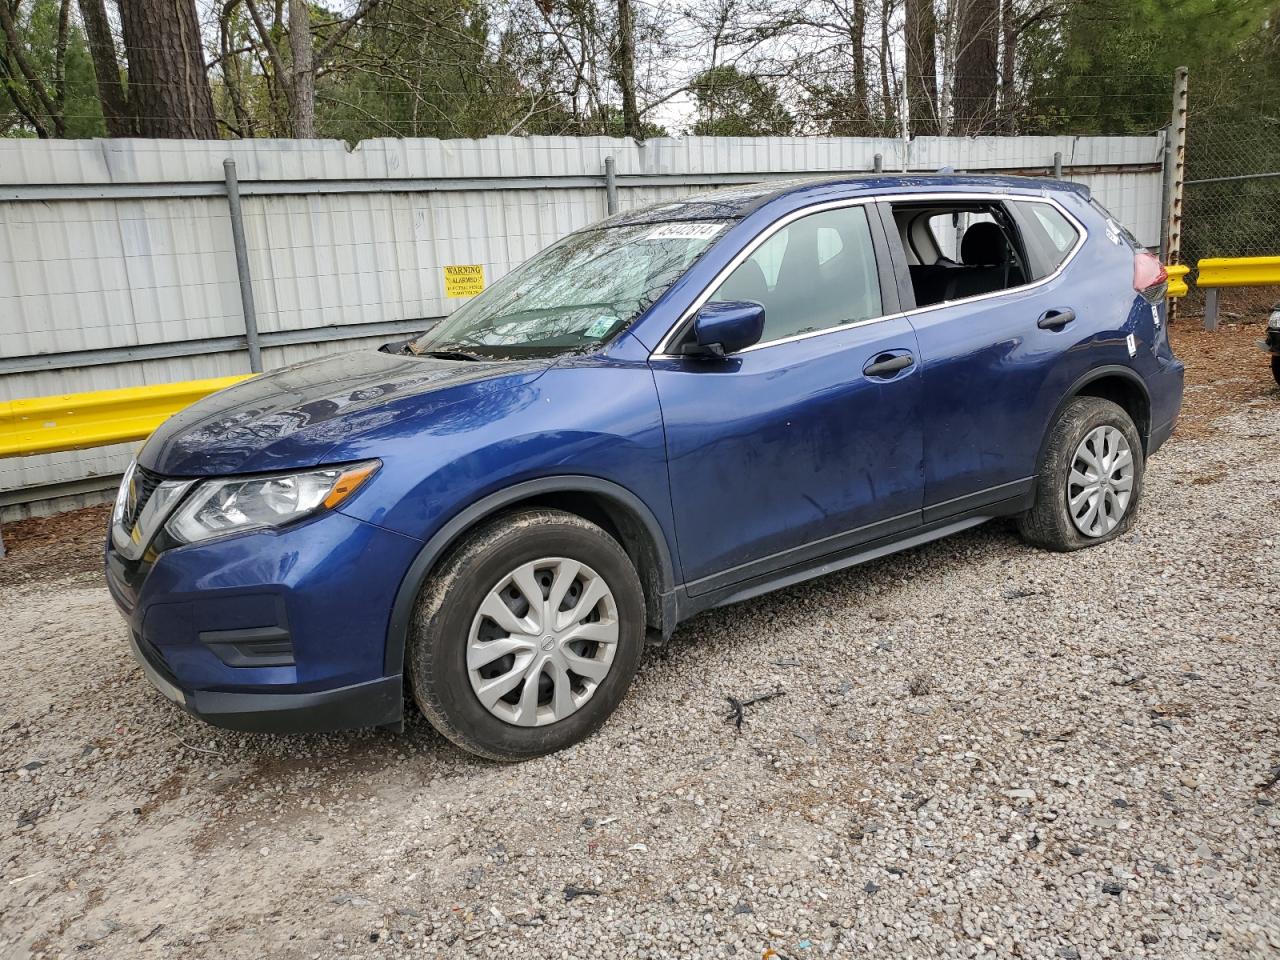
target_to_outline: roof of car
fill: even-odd
[[[633,224],[696,220],[740,219],[766,203],[785,196],[835,192],[843,195],[912,193],[926,191],[965,192],[999,192],[1038,194],[1048,189],[1089,193],[1083,185],[1059,180],[1031,177],[942,173],[920,173],[898,174],[871,173],[830,177],[773,180],[712,190],[671,201],[661,202],[614,215],[599,225],[612,227]]]

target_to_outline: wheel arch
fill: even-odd
[[[1038,470],[1053,428],[1070,402],[1080,396],[1092,396],[1112,401],[1125,410],[1134,422],[1141,438],[1144,457],[1149,447],[1151,428],[1151,400],[1147,386],[1140,376],[1131,368],[1119,365],[1109,365],[1092,369],[1075,381],[1059,402],[1044,427],[1036,461]]]
[[[638,496],[616,483],[592,476],[552,476],[521,482],[491,494],[461,509],[425,543],[403,579],[395,597],[388,628],[384,661],[384,675],[401,674],[414,607],[424,582],[458,539],[475,525],[497,515],[520,508],[538,506],[562,509],[599,525],[619,541],[635,566],[645,593],[646,617],[649,629],[667,640],[674,628],[676,616],[674,588],[675,576],[670,546],[656,516]]]

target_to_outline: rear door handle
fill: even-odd
[[[1076,318],[1075,311],[1071,307],[1059,310],[1054,309],[1047,311],[1038,318],[1037,325],[1040,329],[1060,330]]]
[[[889,378],[898,372],[912,366],[914,362],[913,357],[909,354],[894,355],[890,354],[879,354],[862,369],[867,377]]]

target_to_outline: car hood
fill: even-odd
[[[206,397],[170,418],[150,437],[137,458],[142,467],[165,476],[205,476],[302,468],[324,463],[330,451],[355,437],[477,393],[513,389],[536,378],[555,361],[548,359],[497,362],[445,360],[392,355],[367,350],[302,362],[246,381]]]

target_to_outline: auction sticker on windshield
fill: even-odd
[[[660,225],[650,232],[643,238],[647,240],[680,239],[711,240],[722,228],[724,224],[714,223],[700,223],[679,222]]]
[[[475,296],[484,290],[485,285],[484,264],[471,264],[469,265],[447,265],[443,267],[445,291],[445,296],[449,298],[463,298]]]

